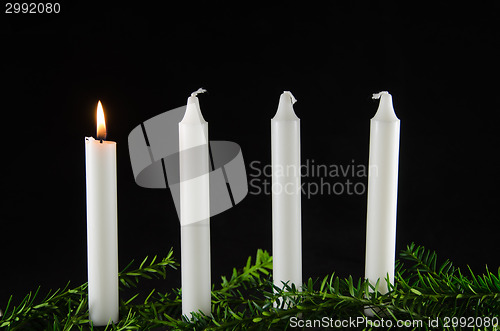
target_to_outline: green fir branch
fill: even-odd
[[[212,288],[212,315],[207,316],[199,312],[189,321],[181,312],[181,290],[177,289],[164,293],[153,290],[142,300],[138,299],[141,279],[166,279],[169,269],[176,269],[179,265],[174,259],[172,250],[162,259],[146,257],[135,270],[133,261],[119,274],[120,290],[135,289],[139,292],[128,299],[120,302],[120,322],[106,327],[93,327],[89,322],[87,296],[87,283],[71,289],[68,284],[63,288],[49,293],[40,299],[40,289],[29,293],[15,307],[11,296],[0,320],[0,329],[11,330],[140,330],[166,329],[185,330],[265,330],[270,329],[283,330],[291,327],[291,319],[312,320],[336,320],[361,318],[368,322],[362,328],[369,329],[378,321],[389,320],[395,323],[399,320],[422,321],[421,325],[415,328],[431,329],[429,322],[435,319],[443,329],[446,318],[461,317],[500,317],[500,267],[495,274],[486,269],[484,274],[477,274],[469,269],[462,271],[447,260],[439,264],[436,253],[411,243],[401,254],[396,266],[395,282],[389,286],[390,292],[385,294],[378,293],[378,284],[373,286],[363,279],[341,278],[331,274],[319,279],[309,279],[299,289],[293,284],[283,284],[282,289],[272,284],[272,258],[266,251],[258,250],[254,261],[250,256],[241,270],[234,268],[230,278],[222,276],[220,286]],[[368,318],[365,314],[369,308],[376,316]]]

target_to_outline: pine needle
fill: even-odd
[[[437,253],[412,243],[400,253],[400,258],[396,264],[395,283],[389,285],[389,292],[383,295],[377,291],[379,282],[375,287],[364,279],[340,278],[333,273],[317,279],[308,279],[301,287],[287,283],[279,288],[272,283],[272,258],[268,252],[259,249],[254,259],[250,256],[242,268],[234,268],[230,277],[223,276],[219,286],[212,289],[212,314],[194,313],[191,321],[181,314],[181,290],[177,289],[164,293],[152,289],[143,301],[138,301],[141,279],[166,279],[170,271],[180,266],[174,259],[172,249],[164,259],[146,257],[135,269],[132,261],[119,275],[121,287],[137,289],[137,293],[119,304],[121,320],[116,324],[107,326],[104,330],[152,330],[157,328],[181,330],[262,330],[275,329],[284,330],[293,326],[291,321],[324,320],[333,322],[351,318],[367,321],[367,325],[376,325],[377,321],[392,321],[394,326],[399,321],[416,321],[422,323],[418,328],[431,329],[437,327],[428,323],[436,321],[441,329],[454,318],[484,318],[482,322],[489,321],[491,328],[484,325],[486,330],[498,328],[500,309],[500,267],[494,275],[486,266],[484,274],[475,273],[469,268],[464,272],[447,260],[439,264]],[[69,282],[64,288],[49,292],[43,297],[39,296],[41,288],[28,294],[16,305],[11,295],[0,319],[0,330],[94,330],[89,320],[88,309],[87,283],[70,289]],[[374,312],[374,317],[365,316],[367,307]]]

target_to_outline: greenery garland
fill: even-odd
[[[139,293],[120,303],[120,322],[106,327],[93,327],[89,321],[87,299],[87,283],[74,288],[65,287],[40,298],[40,289],[30,293],[17,305],[13,307],[11,297],[0,320],[0,329],[9,330],[140,330],[166,329],[185,330],[224,330],[269,329],[284,330],[291,327],[308,328],[306,327],[372,329],[402,326],[406,329],[459,329],[466,326],[475,329],[500,330],[500,267],[495,275],[487,269],[483,275],[474,274],[470,268],[464,272],[447,260],[438,266],[436,253],[411,243],[401,253],[396,265],[395,281],[388,294],[381,294],[363,278],[356,281],[351,277],[343,279],[332,274],[320,279],[308,279],[301,291],[285,283],[282,289],[272,285],[272,257],[265,251],[259,249],[254,260],[250,256],[242,269],[234,269],[230,278],[223,277],[220,286],[212,289],[212,317],[196,313],[191,321],[181,314],[181,292],[178,288],[167,293],[151,291],[144,300],[138,300]],[[135,271],[131,269],[132,261],[119,275],[122,290],[138,288],[140,279],[166,279],[168,269],[177,269],[172,250],[162,260],[145,258]],[[368,310],[374,313],[373,317],[366,317]]]

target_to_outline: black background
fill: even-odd
[[[62,2],[60,14],[4,14],[0,16],[1,60],[2,176],[0,305],[3,309],[10,293],[17,300],[41,284],[42,292],[64,286],[69,279],[74,286],[86,281],[86,230],[84,136],[95,136],[95,110],[98,99],[102,100],[107,122],[109,140],[117,141],[119,246],[120,269],[133,259],[140,260],[147,255],[165,255],[172,246],[179,260],[179,223],[169,190],[148,190],[135,185],[128,153],[127,136],[134,127],[155,115],[184,104],[190,93],[203,86],[209,93],[199,97],[204,117],[209,123],[211,140],[232,140],[241,146],[249,176],[256,173],[249,166],[253,160],[265,165],[270,163],[270,118],[274,115],[282,90],[291,90],[298,100],[294,108],[301,119],[302,161],[313,160],[317,164],[368,165],[369,122],[379,102],[371,100],[371,94],[387,89],[393,96],[395,110],[401,121],[401,135],[397,243],[398,252],[412,241],[438,251],[439,256],[482,273],[486,264],[494,271],[498,266],[498,185],[499,39],[499,5],[469,7],[469,2],[444,6],[416,3],[391,6],[377,2],[322,6],[299,3],[227,5],[205,2],[188,6],[132,3],[117,6]],[[303,279],[319,277],[334,271],[341,276],[363,277],[364,270],[366,195],[320,195],[303,199]],[[214,284],[261,248],[271,250],[271,196],[249,194],[238,206],[211,219],[212,277]],[[168,280],[153,284],[161,291],[180,286],[180,271],[171,271]],[[366,184],[366,177],[353,179]]]

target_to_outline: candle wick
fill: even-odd
[[[103,143],[103,139],[100,139],[100,143],[102,144]]]
[[[378,93],[374,93],[372,96],[372,99],[380,99],[383,94],[389,94],[388,91],[382,91]]]
[[[298,101],[296,99],[290,91],[285,91],[282,93],[286,94],[291,98],[292,104],[294,104]]]
[[[193,97],[196,97],[198,94],[207,92],[207,90],[202,88],[200,88],[196,91],[191,93],[192,98]]]

